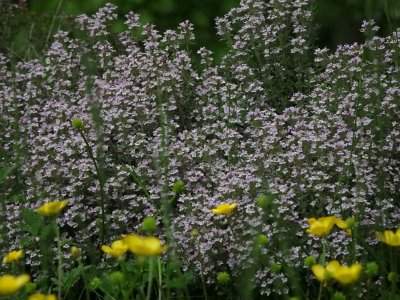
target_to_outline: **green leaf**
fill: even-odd
[[[48,224],[44,226],[41,226],[40,231],[40,237],[41,241],[45,241],[49,240],[55,235],[54,228],[53,224]]]
[[[82,265],[79,265],[78,267],[68,272],[64,273],[61,280],[62,282],[62,286],[63,294],[66,295],[67,295],[68,291],[72,288],[79,279],[82,274],[84,269]]]
[[[2,183],[6,178],[14,169],[14,167],[3,167],[1,168],[0,169],[0,183]]]
[[[25,231],[32,234],[32,235],[37,236],[39,233],[42,227],[43,227],[44,221],[43,217],[36,214],[30,209],[23,207],[21,210],[22,221],[20,225],[21,230]]]
[[[168,280],[167,281],[166,283],[167,287],[172,288],[181,289],[185,288],[192,279],[193,278],[192,274],[188,273],[185,273],[180,276],[176,278]]]

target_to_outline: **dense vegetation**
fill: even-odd
[[[1,200],[0,253],[3,258],[0,279],[0,295],[12,299],[295,299],[397,299],[400,295],[399,284],[400,208],[399,204],[400,159],[400,29],[393,30],[381,38],[375,21],[363,21],[359,30],[364,42],[339,45],[333,50],[317,47],[316,2],[305,0],[245,0],[216,20],[217,34],[226,47],[219,60],[207,46],[196,49],[193,25],[185,20],[174,30],[159,31],[154,25],[140,22],[139,14],[128,12],[119,31],[114,26],[121,20],[116,5],[106,4],[92,15],[81,14],[44,41],[15,52],[6,47],[0,57],[0,193]],[[393,10],[384,9],[387,29],[394,25]]]

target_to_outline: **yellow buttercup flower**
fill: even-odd
[[[238,205],[238,203],[234,202],[236,203],[228,204],[224,203],[217,206],[217,208],[211,209],[211,211],[213,214],[220,215],[231,215],[234,211],[235,209]]]
[[[104,245],[101,246],[102,251],[112,256],[117,257],[124,255],[128,249],[128,245],[122,240],[115,240],[111,245],[111,247]]]
[[[318,281],[325,281],[331,278],[331,273],[335,271],[340,265],[336,260],[333,260],[328,263],[326,267],[323,266],[319,264],[316,264],[311,267],[311,269]]]
[[[26,274],[25,274],[17,276],[7,275],[0,276],[0,295],[2,296],[11,295],[15,293],[21,289],[24,285],[30,281],[30,276]]]
[[[326,217],[322,217],[318,219],[314,218],[309,218],[307,223],[311,226],[306,230],[308,232],[307,233],[315,235],[319,237],[326,235],[330,233],[334,225],[337,218],[334,216],[330,216]]]
[[[24,251],[22,250],[16,250],[9,252],[3,259],[3,263],[11,263],[20,260],[24,253]]]
[[[345,285],[350,284],[358,280],[360,276],[362,268],[361,264],[355,263],[357,264],[353,264],[350,266],[344,266],[337,263],[337,267],[330,271],[329,272],[334,279],[340,283]]]
[[[49,295],[40,293],[36,293],[31,295],[28,297],[28,300],[57,300],[57,299],[56,295],[51,294]]]
[[[43,205],[34,211],[37,213],[46,216],[54,216],[60,214],[60,213],[65,206],[67,206],[68,202],[67,200],[63,200],[65,201],[60,201],[50,202],[43,204]]]
[[[346,285],[354,282],[358,280],[361,274],[362,267],[361,264],[354,264],[349,267],[341,265],[337,260],[333,260],[328,263],[326,267],[318,264],[311,267],[313,273],[318,281],[326,281],[331,278],[335,279],[337,281],[342,284]]]
[[[138,235],[134,234],[129,234],[124,238],[124,242],[127,244],[129,249],[133,254],[141,256],[155,256],[160,254],[167,250],[167,246],[161,246],[161,242],[158,238],[154,237],[142,237]]]
[[[318,281],[322,281],[327,280],[329,276],[324,267],[325,266],[319,265],[321,264],[316,264],[311,267],[311,269],[314,275]]]
[[[397,232],[389,231],[384,231],[384,233],[377,232],[376,235],[380,240],[389,245],[395,247],[400,247],[400,228],[395,231]]]

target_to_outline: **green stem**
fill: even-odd
[[[90,300],[89,290],[88,287],[89,287],[85,272],[84,265],[83,265],[80,257],[79,256],[78,261],[79,268],[82,268],[82,279],[84,284],[85,290],[86,300]]]
[[[61,300],[61,289],[62,283],[61,285],[62,275],[62,259],[61,244],[61,240],[60,231],[58,225],[55,220],[55,225],[57,241],[58,260],[57,275],[58,294],[58,300]]]
[[[204,277],[203,266],[203,262],[201,258],[200,251],[200,241],[198,237],[196,238],[197,250],[198,254],[200,263],[200,276],[202,284],[204,299],[206,300],[208,299],[208,295],[207,295],[205,282]]]
[[[55,23],[55,21],[58,15],[62,5],[63,1],[64,0],[60,0],[58,4],[58,6],[52,20],[48,34],[46,38],[45,44],[45,48],[46,48],[53,30]]]
[[[153,267],[152,269],[152,259],[150,256],[149,261],[149,273],[148,282],[147,291],[146,300],[150,300],[151,299],[151,295],[152,283],[153,280],[152,275],[153,277],[152,271]]]
[[[324,266],[325,266],[326,260],[326,256],[327,242],[325,238],[326,237],[322,237],[322,254],[319,260],[319,263]],[[319,292],[318,296],[318,300],[320,300],[322,296],[322,293],[324,280],[322,280],[320,284]]]
[[[101,220],[101,240],[100,245],[104,244],[105,234],[105,199],[104,182],[103,177],[101,174],[100,169],[94,156],[92,148],[89,143],[81,128],[78,128],[79,132],[85,144],[87,152],[94,165],[99,183],[100,192]]]
[[[325,281],[321,281],[319,289],[318,300],[321,300],[323,287],[323,282]]]
[[[351,234],[352,246],[351,250],[351,254],[352,262],[355,262],[356,258],[356,243],[354,235],[354,229],[352,229]]]
[[[158,273],[159,287],[158,285],[159,294],[158,292],[159,296],[158,299],[161,300],[162,298],[162,274],[161,263],[161,259],[162,258],[158,257]]]
[[[319,261],[321,265],[325,265],[326,261],[326,254],[327,246],[327,242],[324,236],[322,239],[322,253],[321,257]]]

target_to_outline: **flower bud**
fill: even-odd
[[[180,180],[176,181],[173,185],[172,189],[175,193],[179,193],[183,191],[185,187],[184,184],[184,182]]]
[[[396,272],[391,272],[389,273],[387,279],[388,277],[389,282],[394,283],[396,283],[398,280],[398,276]]]
[[[266,194],[261,196],[257,198],[257,204],[260,208],[267,209],[271,207],[274,201],[274,196],[270,193],[266,193]]]
[[[37,286],[37,284],[32,282],[27,282],[29,283],[26,283],[24,287],[27,294],[31,294],[32,293],[36,290]]]
[[[278,263],[272,263],[271,266],[271,272],[273,273],[277,273],[281,271],[282,267],[282,265]]]
[[[199,236],[199,233],[197,229],[193,229],[191,233],[191,236],[195,238]]]
[[[142,227],[143,231],[144,231],[150,234],[154,233],[156,231],[157,227],[156,221],[154,217],[145,217],[142,223]]]
[[[102,284],[102,282],[100,278],[96,277],[95,277],[91,280],[90,285],[92,289],[96,289],[100,287]]]
[[[354,218],[350,218],[345,221],[347,223],[348,227],[348,228],[353,229],[357,224],[357,223]]]
[[[374,277],[378,275],[379,271],[379,267],[377,263],[375,262],[369,262],[371,263],[367,263],[365,272],[367,276],[372,277]]]
[[[119,284],[123,282],[124,280],[124,275],[123,273],[119,271],[116,271],[110,274],[110,279],[113,284]]]
[[[346,299],[345,295],[341,292],[337,292],[332,296],[332,300],[344,300]]]
[[[225,284],[229,282],[230,280],[230,275],[226,272],[219,272],[217,275],[217,281],[221,284]]]
[[[78,129],[82,129],[84,125],[82,120],[78,118],[77,118],[73,120],[72,120],[71,124],[73,128]]]
[[[304,261],[304,266],[308,268],[310,268],[314,265],[316,264],[316,258],[313,256],[309,256],[305,258]]]
[[[72,246],[70,250],[72,258],[73,257],[78,257],[80,254],[80,249],[78,247],[74,246]]]
[[[257,239],[257,243],[260,245],[264,246],[264,245],[268,244],[269,240],[267,236],[265,234],[261,234],[259,235],[258,235]]]

